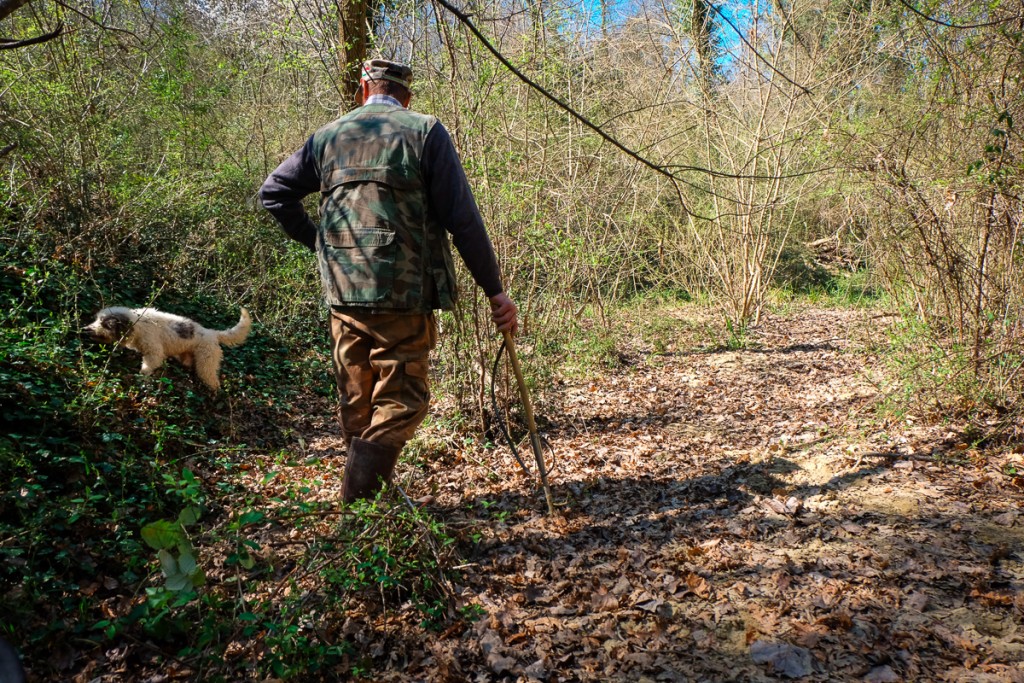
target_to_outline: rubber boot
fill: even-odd
[[[389,447],[353,436],[349,445],[343,483],[343,499],[347,504],[359,499],[373,497],[385,482],[389,484],[402,447]]]

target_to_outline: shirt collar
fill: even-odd
[[[364,99],[364,105],[379,104],[384,104],[402,107],[402,103],[390,95],[378,94],[373,94]]]

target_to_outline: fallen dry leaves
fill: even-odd
[[[583,382],[564,380],[544,391],[537,409],[556,464],[551,479],[562,518],[545,519],[543,498],[517,471],[505,448],[465,457],[454,451],[401,479],[410,494],[437,491],[432,510],[451,523],[473,525],[484,533],[458,586],[464,600],[480,604],[489,616],[441,645],[411,634],[407,644],[431,653],[409,669],[377,672],[381,680],[512,680],[747,681],[791,679],[833,681],[1024,681],[1022,611],[1024,526],[1018,519],[1022,492],[992,464],[960,457],[955,425],[922,426],[922,419],[882,421],[873,407],[891,383],[867,341],[882,328],[866,312],[809,310],[763,323],[749,348],[656,354],[640,345],[623,351],[624,365]]]
[[[538,419],[553,456],[552,484],[560,515],[547,518],[542,494],[522,475],[507,448],[485,449],[450,438],[436,425],[425,429],[423,438],[441,446],[427,460],[400,465],[399,482],[406,493],[466,539],[452,589],[460,603],[482,607],[482,619],[437,633],[422,629],[413,610],[387,610],[348,621],[340,631],[373,661],[369,680],[386,681],[934,681],[1024,681],[1024,525],[1020,481],[1003,475],[997,456],[969,457],[956,426],[912,417],[880,419],[874,406],[894,386],[870,343],[884,323],[865,311],[805,310],[767,320],[751,334],[749,348],[701,350],[698,342],[682,335],[661,347],[679,350],[662,354],[638,341],[619,349],[620,367],[596,370],[586,381],[560,377],[536,396]],[[289,476],[318,479],[309,495],[324,501],[338,496],[343,458],[338,438],[327,423],[303,436],[316,467],[295,467]],[[684,320],[702,313],[688,309],[674,313]],[[284,485],[286,467],[269,487]]]

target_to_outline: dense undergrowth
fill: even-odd
[[[454,616],[441,564],[454,552],[453,540],[442,527],[418,511],[394,504],[357,506],[342,517],[334,501],[309,503],[307,486],[268,496],[244,486],[253,458],[278,460],[283,466],[300,458],[291,427],[306,409],[331,411],[333,393],[321,320],[292,318],[272,328],[257,322],[247,343],[225,354],[222,391],[214,396],[173,360],[152,377],[140,376],[138,354],[96,343],[81,333],[93,313],[116,292],[119,304],[153,304],[223,329],[236,320],[237,308],[209,295],[165,289],[155,293],[145,264],[85,273],[60,260],[30,258],[8,251],[0,293],[4,313],[0,365],[0,469],[6,474],[0,501],[0,598],[4,635],[23,648],[37,675],[58,678],[80,669],[94,647],[109,648],[125,638],[153,642],[156,658],[204,672],[202,680],[232,680],[244,669],[282,675],[314,672],[350,656],[343,639],[317,631],[357,599],[413,600],[428,626]],[[283,566],[268,562],[258,531],[281,523],[298,528],[314,522],[324,526],[323,541],[301,552],[283,554]],[[245,662],[226,671],[217,667],[230,647]],[[293,595],[274,595],[291,576]]]
[[[142,524],[174,514],[198,497],[212,494],[186,478],[197,464],[250,448],[273,448],[282,444],[282,429],[304,375],[315,371],[294,349],[294,340],[271,336],[258,326],[250,343],[225,358],[225,392],[215,399],[194,383],[182,368],[171,363],[157,376],[139,382],[137,354],[114,351],[85,338],[81,329],[114,289],[124,304],[149,303],[146,273],[139,267],[84,273],[61,261],[7,253],[0,293],[4,313],[0,367],[3,434],[0,438],[0,466],[7,476],[0,505],[3,545],[3,609],[10,619],[8,625],[31,652],[63,640],[91,639],[105,594],[114,595],[143,584],[152,571],[152,553],[146,551],[139,535]],[[187,298],[157,297],[154,303],[190,314],[213,325],[238,314],[206,297]]]

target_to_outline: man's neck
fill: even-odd
[[[403,106],[400,101],[390,95],[380,94],[374,94],[367,96],[364,102],[364,106],[374,104],[386,104],[401,107]]]

